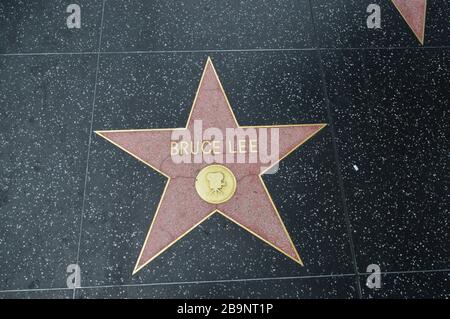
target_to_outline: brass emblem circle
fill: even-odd
[[[235,192],[236,188],[236,179],[232,171],[222,165],[214,164],[204,167],[198,174],[195,181],[195,187],[198,194],[203,200],[211,204],[218,204],[223,203],[231,199]]]

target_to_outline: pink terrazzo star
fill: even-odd
[[[392,1],[417,38],[422,45],[424,43],[426,14],[427,0],[392,0]]]
[[[165,188],[142,249],[134,269],[133,275],[166,250],[177,241],[213,214],[218,213],[231,220],[298,263],[303,265],[298,253],[260,176],[267,167],[259,159],[253,163],[219,163],[232,171],[236,179],[236,190],[232,198],[221,204],[211,204],[203,200],[198,194],[195,188],[195,180],[199,170],[212,163],[173,163],[170,147],[174,132],[178,133],[188,130],[193,134],[194,121],[202,120],[204,130],[210,127],[218,128],[224,131],[228,128],[265,128],[260,126],[250,127],[242,127],[238,125],[211,60],[208,58],[191,111],[186,128],[176,129],[165,129],[98,131],[96,133],[168,178]],[[279,130],[279,161],[323,128],[326,124],[312,124],[310,125],[292,125],[270,126]]]

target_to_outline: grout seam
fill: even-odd
[[[92,134],[94,117],[96,97],[97,86],[99,70],[100,58],[100,54],[102,38],[103,22],[104,16],[104,12],[105,4],[106,0],[103,0],[102,7],[102,11],[99,36],[98,51],[97,56],[95,78],[92,105],[90,123],[89,136],[87,153],[85,174],[83,195],[80,219],[78,238],[77,252],[76,259],[76,264],[79,265],[80,250],[82,233],[84,214],[85,210],[86,194],[88,180],[90,152],[92,139]],[[75,296],[77,287],[74,285],[72,299],[75,299]]]
[[[362,290],[360,282],[360,275],[358,271],[358,268],[352,233],[352,229],[348,211],[347,201],[346,196],[343,179],[340,160],[337,147],[335,128],[328,95],[327,85],[321,50],[316,50],[316,57],[319,61],[320,74],[322,85],[322,91],[325,103],[328,123],[330,127],[335,166],[341,198],[341,202],[344,213],[344,218],[345,220],[349,245],[355,275],[357,294],[358,292],[358,298],[362,299]],[[312,4],[311,0],[309,0],[309,5],[314,37],[314,41],[318,41],[318,35],[316,27],[316,23],[314,17]]]
[[[401,46],[397,47],[344,47],[340,48],[336,47],[321,47],[299,48],[278,48],[256,49],[249,48],[237,49],[209,49],[187,50],[146,50],[124,51],[101,51],[69,52],[41,52],[7,53],[0,53],[0,57],[21,56],[42,56],[65,55],[110,55],[133,54],[165,54],[188,53],[210,53],[255,52],[291,52],[314,51],[360,51],[371,50],[375,51],[380,50],[416,50],[441,49],[446,50],[450,49],[450,46],[440,46],[408,47]]]
[[[144,283],[131,284],[115,285],[96,285],[81,287],[77,289],[105,289],[110,288],[133,287],[169,286],[170,285],[186,285],[209,284],[214,284],[238,282],[272,281],[279,280],[298,280],[307,279],[330,278],[339,278],[357,276],[353,273],[347,274],[338,274],[318,275],[302,276],[280,277],[245,278],[237,279],[210,280],[208,281],[192,281]],[[448,272],[450,276],[450,269],[435,269],[437,270],[428,269],[427,270],[395,271],[380,272],[381,275],[394,275],[411,274],[434,273],[441,273]],[[72,290],[72,288],[62,287],[64,288],[48,288],[26,289],[22,289],[0,290],[0,293],[30,292],[62,291]],[[365,276],[373,273],[359,273],[360,276]]]

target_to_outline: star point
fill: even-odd
[[[392,0],[392,2],[416,37],[422,45],[424,44],[425,34],[426,11],[427,7],[427,0]]]

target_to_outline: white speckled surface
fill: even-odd
[[[450,269],[448,228],[449,208],[448,141],[449,135],[450,3],[445,0],[428,1],[425,43],[421,46],[391,3],[378,1],[383,11],[382,29],[366,30],[366,6],[373,0],[222,1],[153,1],[79,0],[82,10],[82,29],[69,31],[65,26],[65,1],[0,1],[0,183],[0,298],[233,298],[448,298]],[[206,57],[211,56],[240,125],[307,123],[329,123],[327,127],[312,143],[308,143],[284,160],[277,174],[263,177],[306,266],[300,267],[245,231],[218,215],[211,217],[135,276],[130,275],[164,187],[165,178],[93,134],[91,130],[175,127],[185,126]],[[379,264],[382,272],[382,288],[374,291],[365,286],[367,265]],[[81,288],[75,290],[66,288],[66,266],[78,261],[81,268]]]

